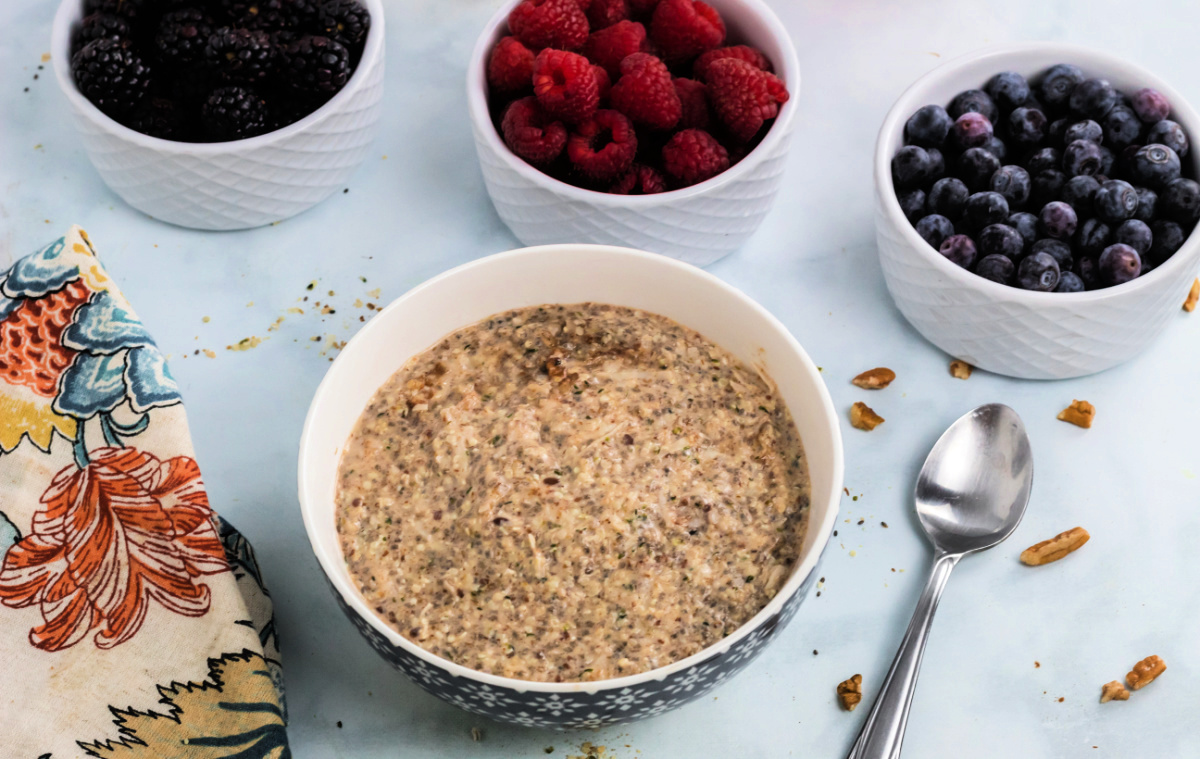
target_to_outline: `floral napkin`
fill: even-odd
[[[0,273],[0,702],[0,757],[63,759],[88,756],[138,759],[288,758],[281,670],[270,600],[250,543],[211,510],[193,450],[178,388],[151,336],[106,273],[83,230],[74,226],[65,236]]]

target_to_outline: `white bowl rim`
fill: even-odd
[[[892,225],[898,228],[908,244],[944,275],[965,287],[977,288],[999,300],[1021,303],[1030,307],[1061,305],[1077,307],[1084,304],[1135,293],[1142,289],[1154,287],[1164,280],[1183,276],[1191,259],[1200,251],[1200,225],[1192,231],[1179,249],[1165,263],[1146,274],[1120,285],[1074,293],[1038,292],[1000,284],[979,276],[949,261],[923,239],[904,215],[892,182],[890,165],[892,156],[887,149],[888,137],[911,116],[909,100],[933,82],[946,77],[967,65],[989,58],[997,58],[998,71],[1007,70],[1004,61],[1011,56],[1027,53],[1061,53],[1063,60],[1096,70],[1096,75],[1104,76],[1113,69],[1122,69],[1165,95],[1172,104],[1172,117],[1191,135],[1200,136],[1200,116],[1177,90],[1149,71],[1117,56],[1084,46],[1045,42],[1026,42],[992,45],[943,63],[920,77],[902,93],[885,118],[877,138],[875,162],[875,181],[883,197],[883,209]]]
[[[370,13],[371,23],[358,64],[344,87],[320,107],[300,120],[276,130],[250,138],[222,142],[194,143],[169,140],[143,134],[121,124],[103,112],[79,91],[70,70],[71,29],[80,19],[82,0],[61,0],[53,22],[51,46],[53,68],[60,88],[77,110],[102,129],[132,143],[162,153],[182,155],[215,156],[267,147],[304,131],[330,114],[339,110],[363,85],[368,69],[377,62],[383,51],[385,42],[383,0],[360,0]]]
[[[619,195],[576,187],[547,175],[512,152],[501,138],[492,120],[488,105],[485,65],[491,48],[491,40],[500,26],[506,23],[509,12],[522,0],[508,0],[493,15],[478,38],[470,58],[467,73],[468,109],[476,130],[507,166],[527,180],[565,198],[597,205],[642,208],[649,208],[700,195],[734,181],[750,171],[786,137],[798,106],[801,84],[798,56],[792,39],[772,9],[760,0],[735,0],[751,9],[767,26],[783,52],[783,61],[772,61],[788,88],[789,100],[781,106],[778,116],[759,144],[738,163],[715,177],[684,188],[647,195]]]
[[[629,248],[587,244],[557,244],[516,249],[484,257],[452,268],[418,285],[387,305],[348,342],[317,388],[305,420],[299,445],[298,490],[305,530],[323,572],[343,601],[387,640],[413,656],[461,678],[522,692],[553,693],[589,693],[631,687],[650,681],[661,681],[673,674],[696,665],[717,654],[724,653],[782,609],[815,570],[836,525],[844,477],[844,452],[839,421],[830,394],[819,369],[787,328],[774,315],[744,293],[702,269],[668,257]],[[324,396],[334,392],[330,379],[333,367],[353,346],[381,327],[387,312],[401,308],[403,303],[422,291],[475,267],[521,257],[564,254],[568,251],[645,259],[674,270],[674,275],[701,278],[733,300],[740,301],[766,320],[768,326],[782,335],[791,351],[798,357],[818,389],[832,451],[832,485],[825,517],[820,523],[809,522],[807,530],[817,536],[807,555],[796,565],[784,586],[761,610],[726,637],[688,657],[642,673],[611,679],[573,683],[557,683],[523,680],[484,673],[444,659],[409,641],[382,621],[351,583],[340,548],[334,555],[321,550],[315,538],[317,510],[323,508],[323,495],[310,491],[305,475],[308,452],[319,444],[312,441],[314,418]]]

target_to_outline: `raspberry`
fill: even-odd
[[[636,53],[625,58],[621,65],[622,76],[613,86],[610,97],[613,106],[635,122],[656,129],[670,129],[679,121],[682,110],[680,99],[676,92],[666,65],[656,57],[645,53]]]
[[[562,152],[567,140],[566,127],[560,121],[552,121],[543,111],[533,95],[512,102],[504,114],[501,127],[505,142],[516,154],[532,164],[547,164],[559,156]]]
[[[497,93],[515,93],[525,91],[531,86],[534,63],[534,53],[514,37],[506,36],[497,42],[490,55],[487,66],[487,80],[490,88]]]
[[[627,0],[591,0],[590,5],[585,10],[592,30],[601,30],[629,17],[629,9]]]
[[[650,36],[664,60],[672,63],[686,61],[720,45],[725,39],[725,25],[718,13],[707,4],[698,0],[661,0],[655,8],[650,25]]]
[[[631,166],[637,151],[637,138],[633,125],[626,116],[615,110],[602,109],[595,112],[591,118],[577,125],[568,141],[567,154],[572,164],[589,179],[599,182],[611,181],[627,172]]]
[[[509,13],[508,24],[511,32],[528,47],[535,49],[550,47],[568,50],[578,49],[586,42],[589,30],[587,17],[576,0],[524,0]]]
[[[596,76],[598,96],[601,102],[606,101],[609,97],[611,89],[611,80],[607,72],[604,68],[593,64],[592,69]]]
[[[777,116],[780,105],[788,100],[789,94],[783,82],[773,74],[760,70],[742,60],[728,58],[715,61],[708,67],[708,81],[710,100],[717,116],[728,128],[735,138],[749,142],[761,129],[764,122]]]
[[[682,106],[682,115],[677,125],[678,129],[708,129],[710,119],[707,86],[703,83],[695,80],[683,78],[675,78],[673,83]]]
[[[683,186],[693,185],[706,180],[726,170],[730,164],[727,151],[708,133],[699,129],[685,129],[675,134],[662,150],[665,171]]]
[[[628,0],[631,14],[631,16],[650,16],[660,0]]]
[[[648,50],[645,27],[640,23],[623,20],[605,29],[591,33],[581,52],[592,62],[605,68],[612,79],[619,76],[621,62],[631,54]]]
[[[644,195],[664,192],[666,188],[665,180],[662,174],[651,167],[640,164],[634,164],[628,172],[614,183],[607,191],[613,194],[632,195]]]
[[[763,53],[755,48],[744,45],[717,48],[704,53],[696,60],[693,66],[693,74],[695,79],[702,81],[707,81],[708,68],[714,61],[727,58],[732,58],[742,60],[761,70],[772,72],[773,68],[770,62]]]
[[[550,117],[561,119],[570,123],[576,123],[585,119],[595,112],[599,101],[598,83],[590,62],[583,56],[575,53],[547,48],[541,51],[535,59],[532,80],[535,94],[541,107]]]

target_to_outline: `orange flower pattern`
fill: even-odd
[[[57,394],[59,379],[75,357],[76,351],[62,345],[60,341],[63,332],[70,323],[76,310],[90,299],[92,293],[82,279],[68,284],[58,291],[37,299],[24,300],[0,322],[0,377],[9,384],[26,386],[40,396],[52,398]]]

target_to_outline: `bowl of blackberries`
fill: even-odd
[[[1179,309],[1200,265],[1200,241],[1193,232],[1200,218],[1200,162],[1191,141],[1200,134],[1200,119],[1173,88],[1149,72],[1102,52],[1060,45],[1026,44],[983,51],[936,68],[906,91],[887,117],[876,148],[877,238],[886,282],[901,312],[925,337],[955,357],[999,373],[1028,378],[1063,378],[1094,373],[1125,361],[1145,347]]]
[[[131,205],[154,217],[185,226],[208,229],[257,227],[301,212],[339,188],[364,157],[375,132],[382,92],[383,54],[381,0],[64,0],[56,16],[52,44],[56,75],[73,108],[84,145],[104,180]]]

